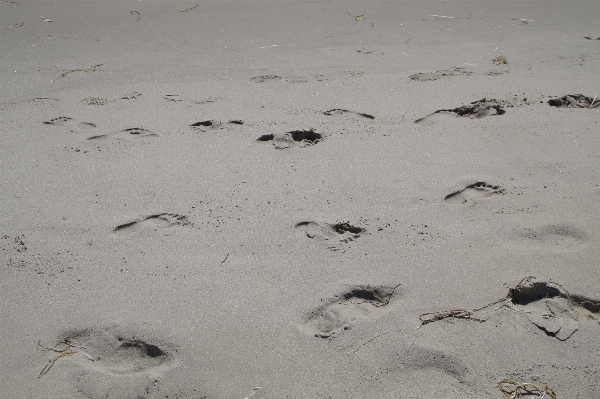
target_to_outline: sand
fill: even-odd
[[[497,383],[504,379],[551,388],[558,398],[600,398],[600,237],[600,106],[599,3],[595,1],[206,1],[18,1],[0,2],[1,56],[0,80],[1,320],[1,398],[505,398]]]

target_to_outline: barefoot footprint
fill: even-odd
[[[451,203],[459,203],[463,204],[468,202],[470,200],[481,197],[488,197],[496,194],[500,194],[505,191],[500,186],[494,185],[489,184],[485,182],[477,182],[472,184],[471,184],[460,190],[454,192],[445,196],[444,200]]]
[[[158,134],[152,132],[152,131],[143,128],[139,128],[131,128],[125,129],[119,132],[102,135],[93,136],[86,139],[89,141],[99,140],[109,138],[113,138],[117,140],[123,140],[136,139],[148,137],[158,137]]]
[[[82,129],[91,129],[96,128],[96,124],[85,122],[79,122],[69,117],[58,117],[48,121],[42,122],[46,125],[53,126],[63,126],[74,125]]]

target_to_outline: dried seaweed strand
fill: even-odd
[[[65,71],[58,79],[62,78],[69,74],[69,73],[78,72],[82,72],[91,73],[95,71],[97,67],[99,67],[103,65],[104,64],[98,64],[86,69],[78,69]]]
[[[556,399],[557,396],[553,389],[546,386],[541,386],[536,384],[530,383],[519,383],[513,380],[507,379],[502,380],[497,383],[499,388],[509,399],[514,399],[523,397],[523,393],[527,394],[528,398],[534,391],[537,391],[539,396],[544,399],[547,393],[552,399]]]
[[[44,347],[39,340],[37,346],[43,350],[46,351],[58,353],[58,355],[52,359],[48,361],[44,367],[41,371],[37,378],[39,378],[48,373],[55,363],[55,362],[61,358],[73,355],[77,353],[80,353],[86,356],[89,360],[94,361],[94,360],[91,356],[75,346],[69,337],[57,342],[52,348]],[[64,349],[56,349],[61,345],[65,345]]]
[[[179,12],[187,12],[192,10],[196,8],[197,7],[199,6],[197,5],[196,5],[192,7],[181,11]]]

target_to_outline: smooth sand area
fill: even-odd
[[[186,399],[505,398],[516,389],[542,390],[527,397],[600,398],[600,3],[596,1],[460,1],[148,1],[5,1],[0,2],[0,136],[1,398],[171,398]]]

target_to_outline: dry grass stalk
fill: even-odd
[[[103,66],[103,64],[98,64],[86,69],[79,69],[69,70],[62,73],[62,74],[58,79],[62,78],[71,73],[78,72],[83,72],[90,73],[95,72],[97,67]]]
[[[510,288],[506,297],[497,300],[475,309],[469,310],[459,309],[461,310],[451,310],[436,312],[425,313],[420,315],[421,324],[414,329],[416,330],[429,323],[450,318],[467,319],[482,322],[484,322],[488,319],[482,319],[474,316],[474,313],[496,304],[512,300],[516,292],[517,292],[531,281],[536,276],[527,276],[520,281],[514,288]],[[560,284],[553,283],[563,289],[567,294],[568,299],[568,293]]]
[[[557,396],[553,389],[546,386],[542,386],[531,383],[519,383],[513,380],[508,379],[504,379],[498,382],[499,389],[510,399],[522,398],[525,393],[529,398],[533,393],[542,399],[546,398],[546,394],[552,399],[556,399]]]
[[[197,7],[199,6],[197,5],[196,5],[192,7],[181,11],[179,12],[188,12],[196,8]]]
[[[73,355],[77,353],[80,353],[86,356],[89,360],[94,361],[92,357],[80,349],[76,347],[69,337],[68,337],[58,342],[51,348],[45,347],[38,340],[38,347],[45,351],[59,353],[53,359],[49,360],[41,371],[37,378],[39,378],[49,372],[55,362],[61,358]]]

